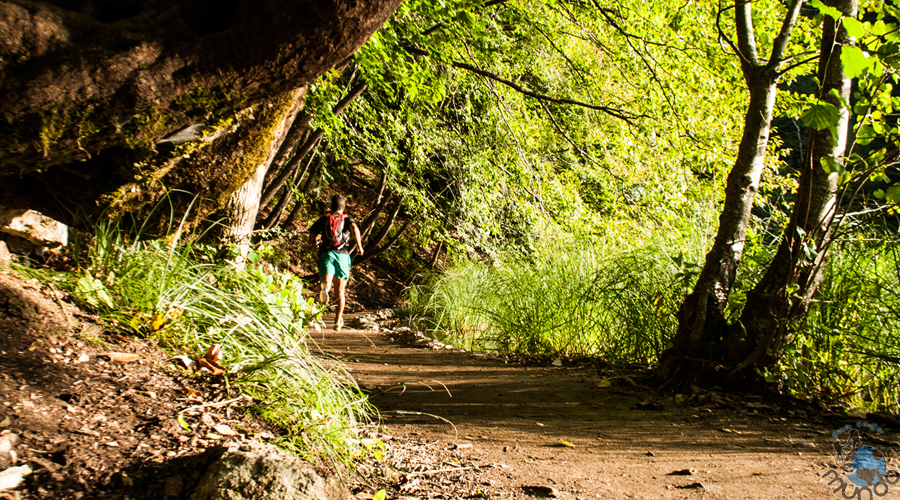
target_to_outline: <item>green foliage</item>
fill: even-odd
[[[307,327],[320,320],[322,310],[310,299],[304,298],[301,280],[265,263],[264,258],[272,252],[266,246],[254,248],[247,271],[236,271],[227,261],[217,260],[218,249],[200,244],[180,244],[180,229],[167,239],[147,240],[131,239],[114,223],[106,221],[95,224],[93,239],[83,250],[78,274],[39,275],[58,282],[61,287],[69,289],[82,304],[101,311],[104,318],[126,332],[156,337],[174,354],[200,355],[212,344],[219,344],[224,354],[225,377],[231,390],[247,396],[252,402],[249,411],[273,422],[286,432],[277,440],[284,447],[313,459],[349,461],[363,450],[355,444],[358,432],[369,419],[369,407],[351,378],[337,366],[322,364],[309,353]]]
[[[817,130],[823,130],[834,127],[838,122],[840,116],[839,109],[831,103],[821,101],[814,104],[806,111],[801,116],[801,121],[806,125]]]
[[[675,260],[666,254],[668,244],[661,241],[642,247],[607,253],[577,241],[546,242],[529,258],[516,257],[492,267],[465,261],[459,262],[446,272],[409,291],[407,296],[413,313],[423,318],[433,333],[445,341],[477,350],[549,355],[596,355],[612,362],[651,363],[665,348],[676,325],[674,314],[683,295],[694,280],[678,274],[685,266],[683,254]]]
[[[684,17],[676,7],[647,9],[640,1],[621,1],[601,11],[589,5],[554,3],[503,3],[489,6],[463,0],[437,3],[419,1],[403,3],[393,18],[354,57],[355,64],[342,75],[331,73],[312,86],[308,98],[318,126],[327,130],[331,148],[338,156],[364,162],[378,173],[386,172],[390,190],[404,197],[404,212],[416,217],[421,241],[444,241],[453,252],[475,251],[495,258],[507,251],[531,253],[548,225],[574,231],[602,231],[611,218],[626,224],[649,217],[675,220],[717,193],[736,146],[744,103],[740,66],[719,49],[714,12],[704,8]],[[369,91],[336,120],[329,110],[358,80],[368,83]],[[776,23],[781,4],[770,2],[757,21],[766,26]],[[610,112],[557,102],[553,99],[602,107]],[[714,182],[697,180],[692,172],[710,173]],[[476,67],[495,78],[478,74],[462,66]],[[522,90],[548,97],[540,101]],[[696,95],[706,96],[698,107]]]
[[[113,309],[115,306],[111,297],[108,291],[102,282],[89,274],[86,274],[77,280],[73,293],[77,299],[87,304],[93,308],[98,309],[102,306],[108,309]]]
[[[841,244],[831,252],[831,260],[805,323],[786,348],[781,366],[769,376],[781,383],[785,389],[795,394],[814,395],[830,402],[842,401],[869,411],[900,410],[900,286],[900,262],[893,243],[851,242]]]

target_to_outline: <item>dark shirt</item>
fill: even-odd
[[[351,216],[344,214],[345,216],[343,223],[342,232],[345,236],[345,243],[338,247],[331,246],[326,240],[324,236],[325,232],[329,230],[328,225],[328,217],[324,216],[315,221],[310,227],[309,231],[311,234],[323,236],[319,245],[319,254],[329,251],[340,253],[349,254],[351,249],[353,248],[351,230],[352,232],[352,225],[356,223]]]

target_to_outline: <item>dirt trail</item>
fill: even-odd
[[[324,351],[338,357],[367,391],[395,440],[387,441],[396,448],[414,444],[420,452],[447,456],[400,490],[411,498],[459,498],[465,496],[495,498],[533,498],[545,493],[568,499],[611,498],[791,498],[839,498],[820,476],[833,465],[831,432],[842,424],[831,415],[831,420],[787,402],[767,403],[758,398],[724,400],[714,394],[708,404],[675,403],[674,395],[659,395],[589,366],[527,366],[505,363],[500,357],[430,349],[394,343],[380,332],[346,329],[340,333],[329,329],[315,336]],[[413,467],[416,460],[407,456],[396,468]],[[880,449],[890,458],[896,448],[883,445]],[[433,472],[440,469],[472,467],[465,471]],[[897,468],[895,459],[889,458],[888,468]],[[882,439],[896,441],[897,435],[887,434]],[[669,475],[690,468],[689,475]],[[897,495],[893,485],[887,498]],[[533,485],[549,489],[527,489]]]

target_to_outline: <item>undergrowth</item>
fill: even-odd
[[[900,410],[900,263],[895,243],[845,242],[833,249],[824,278],[803,327],[792,339],[779,366],[766,376],[769,380],[777,381],[794,394],[818,395],[827,402],[843,401],[865,410]]]
[[[651,363],[666,347],[675,325],[674,313],[683,293],[683,266],[655,247],[604,255],[594,247],[572,243],[543,247],[530,257],[519,257],[491,266],[463,260],[455,262],[447,271],[433,276],[408,290],[407,297],[411,313],[425,324],[426,328],[441,340],[475,350],[556,356],[593,355],[614,363]]]
[[[253,401],[247,410],[278,425],[285,432],[276,443],[313,461],[340,462],[348,466],[355,455],[363,451],[358,445],[371,411],[353,379],[338,366],[324,364],[309,352],[311,340],[305,328],[321,317],[321,309],[302,296],[302,283],[291,274],[262,263],[268,249],[264,247],[249,252],[247,269],[238,271],[232,263],[217,257],[217,249],[197,243],[181,243],[180,229],[167,238],[147,240],[129,236],[116,223],[104,220],[95,223],[90,234],[75,240],[85,242],[71,250],[77,270],[69,273],[21,268],[20,272],[51,281],[72,293],[80,306],[97,311],[110,324],[131,333],[155,337],[173,354],[202,354],[211,344],[219,344],[224,354],[225,380],[232,396],[246,395]]]
[[[685,295],[691,290],[700,267],[697,255],[705,253],[697,238],[657,238],[644,245],[610,251],[602,245],[556,244],[539,249],[527,258],[517,257],[490,265],[463,259],[407,290],[406,302],[412,319],[439,340],[472,350],[554,356],[596,356],[618,366],[627,363],[654,364],[677,329],[676,313]],[[824,278],[808,316],[785,349],[781,362],[760,374],[785,392],[830,403],[840,403],[868,411],[900,409],[900,260],[894,243],[866,241],[837,243],[831,251]],[[732,319],[739,317],[746,294],[766,269],[775,247],[764,245],[751,233],[747,244],[745,257],[726,311]]]

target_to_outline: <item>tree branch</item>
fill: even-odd
[[[732,49],[742,60],[744,62],[749,64],[749,61],[745,58],[741,52],[735,44],[731,39],[724,31],[721,26],[721,19],[722,15],[725,11],[730,10],[733,6],[722,8],[720,3],[720,7],[717,13],[716,18],[716,25],[718,33],[719,38],[724,40]]]
[[[646,118],[646,115],[639,115],[626,111],[611,107],[592,104],[565,98],[556,98],[544,95],[527,89],[516,83],[491,72],[483,70],[472,65],[456,61],[451,61],[451,65],[459,69],[463,69],[477,74],[507,86],[520,93],[538,100],[563,104],[567,104],[597,110],[624,121],[630,125],[634,125],[633,120],[640,118]],[[401,47],[411,54],[423,56],[431,56],[428,52],[414,47],[406,46]]]
[[[817,55],[806,59],[805,59],[797,63],[793,64],[782,70],[778,71],[778,75],[782,75],[790,71],[795,68],[808,64],[817,60],[819,56]],[[791,60],[796,56],[792,56],[784,61]]]
[[[411,226],[412,218],[406,220],[399,230],[382,246],[376,249],[370,251],[366,251],[365,255],[358,260],[357,264],[362,263],[383,253],[396,243],[396,242],[406,231]]]
[[[296,167],[323,136],[325,131],[318,129],[311,134],[280,173],[265,190],[262,195],[260,201],[260,208],[265,207],[283,185]],[[358,83],[332,108],[332,112],[335,116],[339,115],[345,110],[347,106],[367,89],[367,83]]]
[[[753,67],[759,67],[758,55],[756,45],[754,28],[752,18],[752,4],[751,0],[734,0],[736,30],[737,34],[738,53],[741,54],[743,60]]]
[[[620,182],[625,182],[622,178],[613,173],[610,168],[597,162],[593,157],[575,143],[564,131],[560,126],[551,112],[544,103],[540,103],[546,114],[547,114],[558,133],[583,156],[587,160],[606,171],[611,176]]]
[[[399,197],[393,211],[385,223],[372,242],[367,242],[364,246],[365,251],[369,252],[378,246],[386,237],[394,223],[402,207],[403,202],[403,198]]]
[[[804,0],[792,0],[782,24],[779,34],[774,41],[771,54],[768,64],[771,70],[777,70],[780,65],[784,63],[782,59],[787,45],[790,40],[791,34],[795,23],[799,15],[800,10]]]

